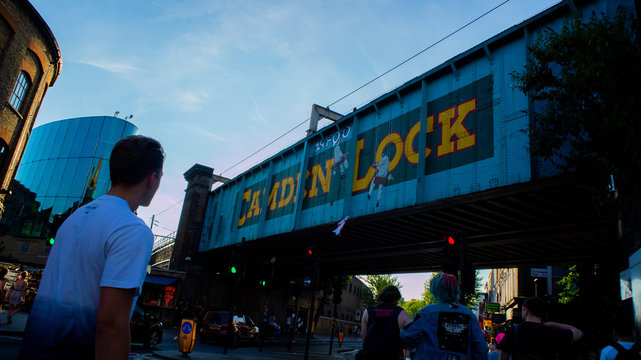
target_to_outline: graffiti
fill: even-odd
[[[312,145],[313,150],[313,154],[315,155],[323,151],[336,146],[336,143],[342,140],[349,140],[351,133],[351,127],[349,125],[335,132],[328,137],[322,139],[318,141]]]

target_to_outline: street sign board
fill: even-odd
[[[498,303],[493,303],[489,302],[485,304],[485,308],[486,312],[496,312],[500,311],[500,304]]]
[[[491,321],[495,323],[504,323],[506,320],[506,318],[505,314],[501,313],[493,313],[491,316]]]
[[[309,277],[305,277],[303,281],[304,286],[309,287],[311,284],[311,277],[307,276]]]
[[[547,268],[532,268],[530,269],[531,277],[547,277],[548,275],[548,273]]]

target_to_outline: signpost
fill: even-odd
[[[489,302],[485,304],[485,311],[488,312],[499,312],[500,310],[500,304],[498,303],[493,303]]]
[[[548,272],[547,268],[530,268],[531,277],[542,278],[546,277],[548,276]]]

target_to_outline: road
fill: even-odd
[[[245,359],[249,360],[272,359],[303,359],[305,350],[305,338],[296,338],[291,351],[287,351],[285,339],[273,339],[267,343],[261,352],[256,346],[242,345],[235,349],[229,348],[227,355],[223,354],[223,345],[219,343],[200,344],[197,339],[194,349],[189,358],[193,360],[204,359]],[[360,340],[348,338],[341,348],[334,340],[332,355],[328,355],[329,351],[329,342],[327,338],[317,338],[310,343],[309,359],[336,359],[341,360],[354,359],[355,349],[360,348]],[[173,358],[180,359],[182,354],[178,352],[178,343],[172,339],[177,335],[177,331],[173,329],[165,329],[163,340],[153,351],[145,348],[138,344],[132,344],[130,360]],[[16,360],[22,340],[20,336],[12,335],[0,335],[0,360]]]

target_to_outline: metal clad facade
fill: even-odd
[[[529,126],[528,99],[516,86],[510,73],[523,70],[526,62],[527,44],[543,26],[560,27],[570,5],[563,4],[544,12],[554,14],[541,21],[542,14],[491,39],[414,79],[294,145],[212,192],[200,247],[202,251],[277,234],[325,224],[335,223],[348,216],[352,218],[529,181],[534,167],[547,177],[557,172],[539,159],[533,166],[529,149]],[[602,1],[590,7],[596,9],[605,8],[608,2]]]

